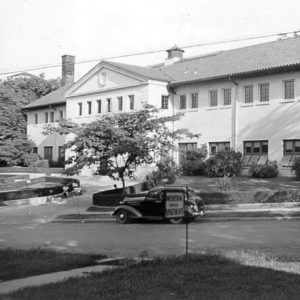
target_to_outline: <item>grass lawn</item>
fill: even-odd
[[[231,204],[254,203],[269,203],[292,202],[300,202],[300,182],[287,177],[283,178],[263,179],[257,179],[245,177],[223,178],[210,178],[202,176],[181,176],[176,179],[175,185],[188,185],[195,189],[197,189],[205,204]]]
[[[300,291],[300,275],[256,266],[243,265],[238,260],[217,255],[200,254],[187,257],[177,257],[157,258],[152,261],[145,261],[132,265],[99,273],[94,273],[84,278],[73,278],[54,284],[27,288],[5,295],[6,299],[134,299],[260,299],[299,299]]]
[[[95,261],[107,257],[103,255],[94,255],[73,253],[57,252],[53,250],[40,248],[35,249],[23,250],[8,248],[5,249],[0,249],[0,281],[4,281],[44,274],[88,266],[95,265]]]
[[[269,179],[258,179],[246,177],[234,177],[230,179],[232,183],[230,189],[230,190],[237,191],[253,191],[253,189],[264,191],[269,191],[278,190],[280,191],[290,189],[300,189],[300,181],[296,181],[289,177],[280,177]],[[176,179],[175,184],[182,185],[188,185],[196,189],[199,189],[204,192],[211,192],[224,191],[223,187],[219,184],[220,178],[211,178],[203,176],[181,176]]]

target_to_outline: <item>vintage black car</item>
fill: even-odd
[[[117,222],[123,224],[127,222],[131,219],[165,219],[174,224],[178,224],[185,220],[190,221],[194,220],[197,216],[204,216],[204,204],[201,198],[196,194],[194,190],[188,187],[176,186],[169,186],[167,187],[156,187],[147,192],[126,196],[114,210],[113,214],[116,218]]]

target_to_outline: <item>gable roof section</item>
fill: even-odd
[[[210,80],[232,76],[244,75],[259,72],[276,70],[276,69],[292,67],[300,67],[300,37],[297,37],[288,39],[275,41],[262,44],[213,53],[209,55],[182,60],[171,65],[164,66],[160,65],[152,67],[163,72],[173,79],[170,83],[175,85],[189,82],[198,81]]]
[[[66,90],[72,85],[68,84],[70,85],[66,85],[47,95],[42,97],[23,107],[23,109],[33,109],[41,107],[49,106],[53,105],[64,104],[66,103],[65,94]]]
[[[168,82],[170,81],[170,78],[160,70],[155,69],[155,68],[132,65],[115,62],[109,61],[103,61],[103,62],[120,69],[127,71],[127,72],[141,76],[147,79]]]

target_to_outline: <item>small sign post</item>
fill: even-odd
[[[185,202],[187,200],[188,194],[188,188],[186,188],[186,191],[179,192],[167,191],[166,194],[166,213],[165,217],[168,218],[185,218],[186,220],[186,250],[186,257],[188,254],[188,229],[187,212]]]
[[[188,238],[189,240],[188,233],[188,225],[189,221],[188,223],[187,212],[186,205],[184,205],[184,213],[185,217],[186,231],[186,258],[188,255]],[[188,187],[186,187],[186,195],[188,201]]]

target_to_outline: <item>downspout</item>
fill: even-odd
[[[172,140],[172,157],[175,162],[174,151],[174,140],[175,124],[174,118],[175,112],[175,102],[174,95],[176,95],[174,88],[170,87],[169,83],[167,86],[167,89],[169,93],[171,100],[170,98],[172,105],[172,114],[173,118],[172,123],[172,131],[173,135]]]
[[[236,134],[237,128],[236,130],[237,124],[237,106],[238,88],[238,83],[232,79],[231,75],[229,78],[229,81],[233,83],[235,86],[234,94],[234,98],[232,103],[231,116],[231,147],[235,152],[237,148],[237,132]]]

